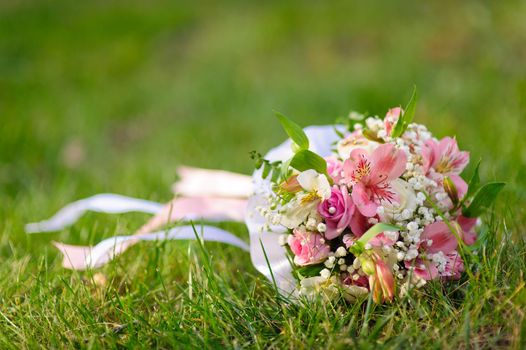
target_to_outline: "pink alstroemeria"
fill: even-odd
[[[321,202],[318,206],[318,211],[322,218],[324,218],[327,228],[325,233],[325,237],[330,240],[339,236],[349,225],[355,210],[354,204],[348,191],[346,186],[338,187],[336,186],[332,188],[330,198]]]
[[[390,182],[400,177],[406,169],[407,157],[405,153],[397,149],[391,144],[382,144],[369,154],[363,149],[356,149],[351,152],[350,158],[345,161],[344,166],[344,175],[346,183],[353,186],[352,193],[352,198],[359,211],[366,217],[371,217],[376,215],[377,208],[382,200],[387,201],[391,201],[396,200],[396,194],[391,190]]]
[[[395,286],[396,286],[392,271],[392,270],[388,265],[378,254],[374,253],[372,259],[375,269],[375,273],[369,276],[369,285],[372,289],[374,302],[378,303],[385,302],[390,302],[393,300],[395,293]]]
[[[316,233],[304,231],[299,229],[295,229],[292,236],[291,234],[288,238],[288,244],[294,255],[294,263],[300,266],[302,266],[320,263],[327,258],[330,252],[330,247],[323,242],[323,237]]]
[[[459,215],[457,219],[457,221],[462,231],[462,236],[463,240],[466,245],[472,245],[475,243],[477,236],[475,231],[475,227],[478,219],[476,218],[472,218],[464,217],[463,215]]]
[[[467,187],[465,181],[458,175],[462,172],[469,162],[470,158],[469,152],[461,151],[459,149],[456,139],[450,137],[446,137],[439,141],[432,139],[427,141],[422,151],[424,171],[431,175],[437,174],[443,176],[449,176],[455,184],[459,193],[459,196],[465,194]]]
[[[401,114],[402,110],[400,107],[396,107],[389,109],[384,119],[384,124],[387,135],[391,135],[392,130],[394,126],[397,122]]]
[[[446,223],[439,221],[426,226],[420,238],[420,251],[429,254],[435,254],[441,252],[445,255],[453,253],[457,247],[458,243],[456,237],[451,231]],[[415,267],[414,274],[426,280],[430,280],[434,279],[439,275],[439,271],[437,267],[433,262],[419,258],[414,261],[405,261],[406,268],[413,266]]]
[[[459,150],[456,139],[450,137],[446,137],[439,141],[432,139],[427,141],[423,150],[424,165],[424,169],[427,173],[432,167],[437,173],[444,175],[459,175],[469,162],[470,157],[469,152],[461,151]]]
[[[464,270],[464,264],[462,259],[460,255],[456,252],[451,253],[446,256],[447,261],[445,267],[445,271],[439,275],[446,279],[459,279],[461,276],[461,274]]]

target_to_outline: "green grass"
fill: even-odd
[[[120,348],[124,347],[265,348],[522,348],[526,347],[525,233],[526,223],[526,26],[524,1],[402,1],[335,2],[271,1],[256,3],[229,1],[205,4],[159,1],[28,2],[0,1],[0,348]],[[176,167],[181,164],[251,173],[250,150],[265,151],[285,138],[272,110],[281,111],[303,125],[329,123],[353,109],[378,114],[407,101],[414,83],[420,92],[416,121],[427,124],[436,136],[456,135],[462,148],[470,150],[473,162],[467,172],[468,176],[479,158],[483,181],[500,180],[509,183],[493,211],[486,216],[479,254],[472,259],[475,278],[445,285],[432,284],[410,300],[401,300],[392,305],[373,306],[365,318],[365,305],[293,305],[277,298],[272,287],[251,265],[249,256],[236,248],[206,242],[204,251],[196,242],[145,243],[136,246],[104,269],[83,273],[64,270],[50,241],[59,240],[74,244],[92,244],[111,235],[131,233],[148,218],[140,214],[109,216],[90,213],[74,226],[60,232],[27,237],[22,229],[25,223],[49,217],[64,204],[99,192],[111,192],[168,202]],[[242,237],[248,236],[243,224],[223,224]],[[94,282],[92,277],[99,272],[108,280],[103,286]]]

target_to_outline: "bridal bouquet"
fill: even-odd
[[[437,139],[422,125],[413,123],[416,99],[414,94],[405,109],[392,108],[383,119],[353,113],[340,124],[332,126],[311,126],[304,129],[282,115],[277,116],[291,139],[272,149],[264,156],[253,153],[257,169],[252,176],[215,170],[180,167],[179,182],[174,185],[175,198],[164,204],[112,194],[100,194],[68,204],[48,220],[26,225],[26,231],[32,233],[56,231],[74,223],[87,210],[108,213],[143,212],[155,215],[132,235],[119,235],[108,238],[93,246],[76,246],[58,242],[54,243],[64,256],[62,264],[67,268],[81,270],[101,267],[139,241],[197,239],[227,243],[249,252],[255,268],[273,282],[282,295],[342,297],[350,301],[370,294],[375,302],[387,302],[415,287],[421,287],[429,280],[459,279],[466,268],[471,248],[478,238],[475,231],[480,215],[491,205],[504,183],[491,183],[481,186],[477,166],[468,184],[460,176],[469,161],[469,153],[459,150],[456,139],[449,137]],[[210,222],[225,220],[244,221],[249,231],[250,245],[230,232],[212,225],[199,225],[198,231],[192,222],[201,218]],[[179,223],[175,227],[165,228],[172,222]]]
[[[272,231],[271,227],[284,227],[288,230],[280,236],[279,242],[286,249],[294,277],[298,280],[297,294],[309,297],[321,294],[330,298],[342,296],[349,301],[371,293],[375,302],[391,302],[395,296],[405,294],[410,288],[423,286],[429,280],[459,279],[465,268],[466,257],[477,238],[475,230],[479,216],[493,201],[503,184],[494,182],[481,187],[477,168],[468,185],[460,175],[470,160],[469,152],[459,150],[457,140],[451,137],[435,138],[425,126],[412,122],[415,109],[415,93],[411,99],[405,110],[394,108],[389,110],[384,119],[351,113],[344,126],[334,127],[339,139],[331,144],[331,154],[323,157],[309,150],[309,138],[299,126],[282,115],[277,115],[291,140],[293,155],[289,160],[272,162],[255,153],[256,167],[262,169],[261,176],[270,182],[265,204],[256,208],[268,223],[264,230]]]

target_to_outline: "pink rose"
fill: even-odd
[[[339,188],[334,186],[331,191],[331,197],[318,205],[318,211],[319,213],[325,221],[327,228],[324,236],[328,239],[333,239],[340,235],[349,225],[351,221],[355,208],[346,186],[342,186]]]
[[[320,234],[299,230],[301,229],[295,229],[292,236],[291,234],[288,238],[288,244],[294,255],[294,263],[300,266],[310,265],[319,263],[325,260],[330,252],[330,247],[324,243],[323,238]]]

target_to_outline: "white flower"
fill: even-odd
[[[315,277],[305,278],[300,281],[300,295],[303,295],[309,299],[315,299],[313,298],[323,297],[329,300],[333,300],[337,298],[340,294],[340,290],[338,282],[335,276],[328,278],[317,276]]]
[[[324,200],[331,198],[331,187],[328,180],[326,176],[318,173],[314,169],[310,169],[302,172],[298,175],[297,180],[301,187],[310,194]]]
[[[292,199],[282,213],[281,220],[281,224],[287,228],[292,229],[296,228],[306,220],[311,214],[316,216],[317,212],[317,207],[318,201],[304,201],[303,198],[305,195],[298,194],[294,199]]]
[[[366,150],[369,154],[373,152],[379,145],[379,143],[372,141],[368,140],[363,136],[361,131],[356,131],[347,137],[341,140],[337,144],[337,150],[338,154],[342,160],[348,159],[351,153],[354,149],[361,148]]]
[[[347,255],[347,251],[345,247],[341,246],[339,247],[338,247],[335,253],[336,256],[339,257],[343,257]]]
[[[322,269],[324,270],[321,270],[320,275],[322,278],[327,279],[329,278],[331,273],[330,270],[326,269]]]
[[[343,297],[348,301],[351,302],[359,298],[363,298],[364,296],[368,295],[369,292],[367,288],[354,285],[343,285],[342,288],[343,293]]]
[[[382,222],[388,222],[393,220],[395,216],[401,216],[403,212],[405,218],[408,216],[408,213],[412,213],[416,210],[417,206],[417,198],[415,192],[407,182],[401,179],[396,179],[390,183],[392,191],[397,195],[397,201],[391,203],[387,201],[382,201],[382,206],[384,209],[379,212],[380,217]]]
[[[326,176],[318,173],[314,170],[310,169],[299,174],[297,178],[299,185],[308,193],[300,192],[288,204],[282,211],[281,224],[288,228],[293,229],[306,221],[310,216],[311,220],[307,224],[309,230],[316,230],[318,222],[321,220],[317,211],[317,206],[320,200],[325,200],[330,198],[331,194],[331,188]]]

